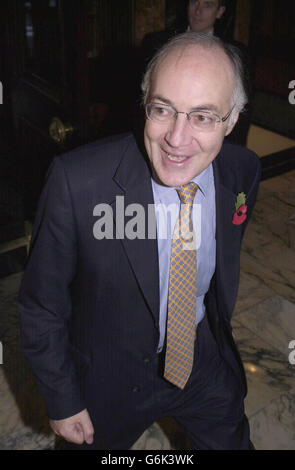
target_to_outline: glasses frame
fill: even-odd
[[[145,109],[146,115],[148,119],[154,122],[162,123],[164,124],[171,121],[172,119],[176,119],[178,114],[185,114],[187,117],[187,121],[189,122],[190,126],[193,130],[198,130],[192,126],[190,120],[190,115],[199,111],[192,111],[188,113],[186,112],[177,111],[173,106],[155,102],[151,102],[147,104],[146,103]],[[171,109],[175,112],[171,119],[169,119],[166,121],[159,121],[155,119],[152,119],[149,114],[148,109],[151,105],[156,105],[166,107]],[[235,104],[230,111],[223,117],[218,116],[217,114],[210,112],[212,111],[203,110],[204,113],[208,113],[216,118],[215,122],[215,126],[217,123],[219,124],[226,121],[229,118],[235,106]],[[215,127],[211,130],[215,130]]]

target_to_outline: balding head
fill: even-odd
[[[189,48],[197,56],[205,52],[209,62],[213,58],[212,54],[214,53],[214,60],[221,60],[224,66],[227,65],[232,71],[234,78],[231,101],[232,106],[234,106],[234,112],[229,121],[230,125],[235,118],[235,114],[242,112],[248,100],[244,85],[244,74],[241,60],[238,49],[233,46],[223,43],[219,38],[202,33],[187,32],[173,38],[161,48],[149,63],[142,82],[143,102],[145,105],[149,99],[154,74],[166,57],[177,50],[181,51]]]

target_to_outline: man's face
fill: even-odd
[[[152,80],[148,102],[153,102],[172,105],[177,111],[188,112],[198,109],[211,110],[220,117],[225,116],[232,108],[231,100],[234,87],[234,76],[230,62],[223,52],[215,48],[205,50],[199,46],[191,46],[172,51],[155,70]],[[178,114],[176,119],[168,122],[158,122],[147,119],[144,132],[145,145],[147,153],[151,163],[155,179],[166,186],[180,186],[186,184],[208,167],[219,152],[225,135],[229,134],[234,125],[228,127],[228,121],[216,124],[216,129],[208,132],[192,129],[185,114]]]
[[[190,0],[188,7],[188,18],[191,31],[207,33],[213,29],[215,21],[223,15],[225,9],[224,5],[219,7],[219,0]]]

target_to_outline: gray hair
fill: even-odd
[[[143,94],[143,104],[146,105],[150,92],[152,78],[156,69],[169,54],[172,51],[178,48],[190,46],[200,46],[208,49],[216,47],[222,50],[229,59],[233,69],[235,77],[235,87],[233,93],[231,106],[234,107],[234,111],[231,115],[228,122],[229,127],[234,122],[235,116],[243,111],[248,101],[248,99],[245,87],[245,80],[242,62],[239,49],[229,44],[225,43],[216,37],[205,33],[199,33],[190,31],[179,35],[175,36],[159,49],[148,65],[142,81],[141,87]]]

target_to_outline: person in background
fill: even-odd
[[[207,33],[208,34],[214,34],[214,27],[216,20],[220,19],[223,15],[226,8],[223,0],[189,0],[188,5],[188,16],[189,28],[191,31]]]

